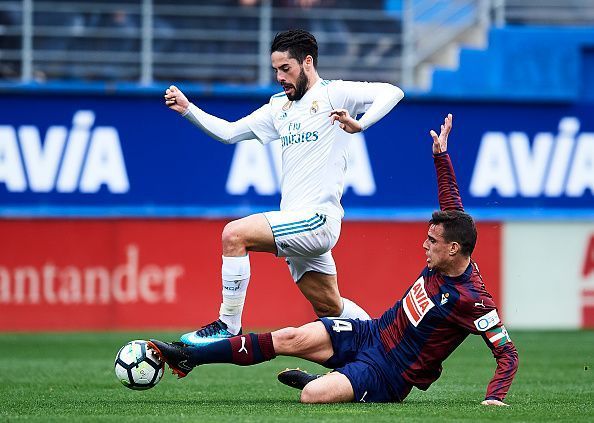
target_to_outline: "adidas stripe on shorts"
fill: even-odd
[[[331,251],[340,236],[341,221],[313,211],[274,211],[264,213],[270,225],[276,244],[279,257],[285,257],[290,269],[293,278],[296,282],[309,270],[332,275],[336,274],[336,268]]]

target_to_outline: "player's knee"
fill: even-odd
[[[287,327],[273,333],[273,339],[275,350],[292,355],[299,354],[308,348],[307,337],[307,333],[301,328]]]
[[[314,303],[312,303],[314,311],[318,317],[334,317],[339,316],[342,312],[342,303],[339,298],[336,300],[328,298],[321,301],[317,301]]]
[[[315,383],[309,382],[303,389],[301,393],[300,400],[301,403],[306,403],[310,404],[328,402],[324,400],[324,392],[320,391],[319,387],[317,387]]]
[[[275,345],[280,344],[284,346],[290,345],[295,342],[298,336],[298,332],[297,328],[293,327],[287,327],[276,331],[273,333],[273,337]]]
[[[241,228],[241,225],[234,221],[227,224],[224,228],[221,236],[222,240],[223,248],[225,249],[242,248],[244,243],[243,238],[243,232]]]

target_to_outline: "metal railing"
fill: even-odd
[[[535,25],[588,26],[594,26],[594,0],[497,0],[503,4],[504,21],[508,24]]]
[[[0,0],[0,79],[26,82],[37,81],[129,81],[147,85],[157,81],[223,82],[268,85],[272,80],[268,48],[275,33],[285,29],[299,27],[312,31],[317,37],[320,47],[319,72],[325,78],[390,81],[408,87],[415,85],[415,70],[467,30],[478,27],[485,29],[490,25],[492,3],[500,0],[402,0],[402,8],[395,10],[385,10],[383,1],[318,0],[312,7],[287,6],[297,2],[269,0],[243,2],[239,0],[204,1],[176,0],[94,0],[88,1]]]

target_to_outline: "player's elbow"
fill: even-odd
[[[391,102],[395,105],[404,98],[404,93],[402,89],[392,84],[388,83],[381,83],[382,87],[381,86],[381,91],[386,98],[390,98]]]
[[[212,137],[219,142],[228,145],[237,143],[237,140],[229,136],[218,136],[211,134]]]
[[[514,371],[518,371],[518,367],[520,364],[520,357],[518,354],[518,349],[517,351],[515,345],[512,350],[510,355],[512,363],[512,367],[514,368]]]
[[[392,87],[393,95],[397,102],[401,101],[404,97],[405,95],[402,89],[396,86],[392,85]]]

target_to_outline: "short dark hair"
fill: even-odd
[[[277,51],[282,52],[289,52],[289,57],[295,59],[302,63],[308,55],[312,56],[314,67],[317,67],[318,55],[318,47],[316,39],[312,34],[307,31],[300,29],[293,29],[283,32],[277,33],[272,43],[270,52],[272,53]]]
[[[432,217],[429,223],[435,225],[441,224],[444,230],[443,233],[446,242],[455,242],[459,243],[461,247],[460,252],[465,256],[470,257],[475,247],[477,239],[477,232],[474,220],[470,215],[462,211],[456,210],[438,211],[433,212]]]

